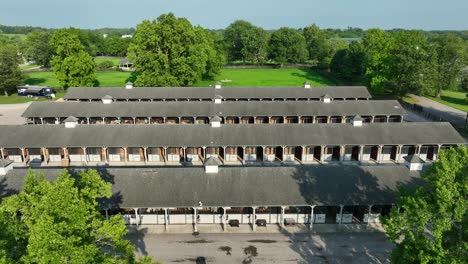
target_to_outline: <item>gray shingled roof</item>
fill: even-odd
[[[108,203],[126,208],[139,207],[194,207],[201,200],[206,207],[225,206],[246,206],[315,205],[352,205],[391,204],[396,202],[396,192],[398,183],[408,186],[414,186],[421,183],[419,173],[409,171],[406,167],[394,165],[388,166],[334,166],[320,165],[318,166],[258,167],[220,167],[219,172],[215,174],[205,174],[203,167],[177,168],[115,168],[101,169],[101,175],[108,181],[113,183],[114,197]],[[28,173],[27,169],[14,169],[0,179],[5,186],[5,190],[2,194],[10,194],[21,189],[25,178]],[[64,169],[42,169],[49,180],[53,180]]]
[[[240,124],[226,125],[216,128],[206,125],[79,125],[74,128],[66,128],[62,125],[6,125],[0,126],[0,147],[117,147],[126,146],[130,147],[187,146],[299,146],[330,145],[375,145],[462,144],[466,142],[449,123],[441,122],[417,122],[413,123],[371,123],[356,127],[351,124],[294,124],[244,125]]]
[[[75,87],[69,88],[63,99],[100,99],[106,94],[110,95],[115,99],[178,99],[182,98],[199,99],[212,99],[218,94],[226,98],[316,98],[320,98],[327,93],[334,98],[370,98],[371,96],[366,87],[362,86],[331,86],[327,87],[313,87],[307,90],[303,87],[224,87],[221,89],[217,89],[206,87],[136,87],[130,90],[120,87]]]
[[[210,156],[209,158],[205,160],[204,165],[207,166],[215,166],[220,165],[222,164],[220,160],[218,160],[220,159],[214,156]]]
[[[409,155],[402,158],[405,158],[403,159],[411,163],[425,163],[425,161],[421,159],[418,155],[414,154],[413,155]]]
[[[247,102],[243,101],[233,102],[226,101],[220,104],[216,104],[212,102],[113,102],[110,104],[104,104],[101,102],[34,102],[26,109],[22,116],[25,117],[65,117],[70,115],[80,117],[140,117],[163,116],[169,117],[180,116],[257,116],[336,116],[369,115],[405,115],[406,113],[402,106],[395,100],[383,100],[379,101],[368,100],[364,101],[334,101],[327,104],[317,101],[305,101]]]

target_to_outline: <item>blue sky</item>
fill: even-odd
[[[144,19],[153,19],[163,13],[172,12],[177,16],[187,17],[191,22],[212,29],[224,28],[236,19],[243,19],[268,29],[274,29],[282,26],[301,27],[314,23],[326,28],[345,28],[349,26],[365,28],[378,27],[386,29],[396,28],[419,29],[445,29],[468,30],[468,0],[324,0],[320,1],[314,0],[133,0],[0,0],[0,24],[15,25],[30,25],[48,27],[72,27],[89,28],[114,27],[134,27]]]

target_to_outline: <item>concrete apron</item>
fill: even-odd
[[[282,228],[276,224],[269,224],[265,227],[261,227],[257,226],[253,232],[252,225],[242,224],[238,227],[231,227],[227,225],[224,231],[221,224],[197,224],[198,233],[276,233],[285,233],[283,232],[292,233],[351,233],[355,232],[359,233],[380,232],[384,232],[383,226],[379,223],[373,223],[368,225],[366,224],[314,224],[312,230],[310,230],[308,225],[300,224],[292,226],[286,226]],[[194,226],[190,224],[185,225],[169,225],[166,230],[165,225],[141,225],[137,227],[133,225],[128,225],[127,228],[130,233],[159,234],[168,234],[172,233],[177,234],[190,234],[194,233]]]

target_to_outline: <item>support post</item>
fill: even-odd
[[[357,160],[362,161],[363,159],[364,145],[360,145],[359,159]]]
[[[206,146],[204,146],[202,147],[203,155],[203,161],[207,160],[206,159]]]
[[[311,205],[313,206],[309,206],[311,207],[311,211],[309,225],[309,231],[312,231],[313,227],[314,219],[314,211],[315,205]]]
[[[183,147],[183,161],[186,162],[187,162],[186,147]]]
[[[422,145],[418,145],[417,148],[417,155],[419,156],[421,151]]]
[[[197,223],[198,225],[198,218],[197,209],[196,207],[192,208],[194,209],[194,232],[198,232],[198,228]]]
[[[346,116],[342,116],[341,124],[342,123],[346,123]]]
[[[252,223],[252,229],[255,233],[256,229],[256,207],[252,207],[253,212]]]
[[[369,205],[368,212],[368,217],[367,226],[369,226],[371,217],[371,213],[372,205]]]
[[[341,146],[340,147],[340,161],[344,161],[345,151],[345,146],[343,145]]]
[[[340,226],[342,223],[343,209],[344,206],[342,205],[340,205],[339,221]]]
[[[21,152],[22,158],[24,163],[26,163],[25,148],[21,148]]]
[[[144,161],[146,165],[147,162],[147,147],[143,147]]]
[[[320,163],[323,163],[324,162],[325,150],[326,146],[324,145],[322,145],[321,148]]]
[[[108,163],[108,156],[107,147],[103,147],[102,149],[104,150],[104,162],[107,163]]]
[[[386,123],[390,123],[390,117],[388,114],[386,117]]]
[[[245,146],[242,147],[243,152],[243,156],[241,157],[243,157],[243,161],[242,161],[244,165],[245,163],[246,158],[245,155]]]
[[[164,212],[164,218],[165,220],[164,221],[165,229],[167,232],[168,228],[168,223],[169,217],[168,219],[168,214],[167,210],[168,210],[167,208],[163,208]]]
[[[84,161],[86,165],[88,162],[87,154],[86,147],[82,147],[84,156]]]
[[[226,209],[224,206],[223,208],[222,223],[223,231],[226,231]]]
[[[138,208],[134,208],[135,212],[136,225],[138,229],[139,223],[139,221]]]
[[[284,228],[284,206],[281,206],[281,218],[280,227],[283,228]]]
[[[378,147],[377,158],[377,163],[381,163],[382,159],[382,153],[383,145],[379,145]]]
[[[375,117],[376,116],[371,116],[371,122],[369,123],[374,123]]]
[[[41,123],[43,126],[44,122],[44,121],[42,117],[40,117]]]
[[[125,161],[127,164],[128,160],[127,147],[124,147],[124,151]]]
[[[167,147],[163,147],[164,161],[167,162]]]
[[[5,158],[4,153],[4,148],[0,148],[0,158],[3,159]]]

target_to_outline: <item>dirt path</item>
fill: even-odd
[[[434,115],[439,116],[448,121],[459,126],[464,126],[465,120],[467,113],[449,106],[442,104],[424,97],[419,96],[415,95],[409,95],[413,98],[418,101],[418,104],[424,107],[424,110]]]
[[[21,116],[25,110],[31,103],[32,102],[27,102],[29,103],[15,104],[0,104],[0,125],[18,125],[23,124],[25,123],[25,119]]]

